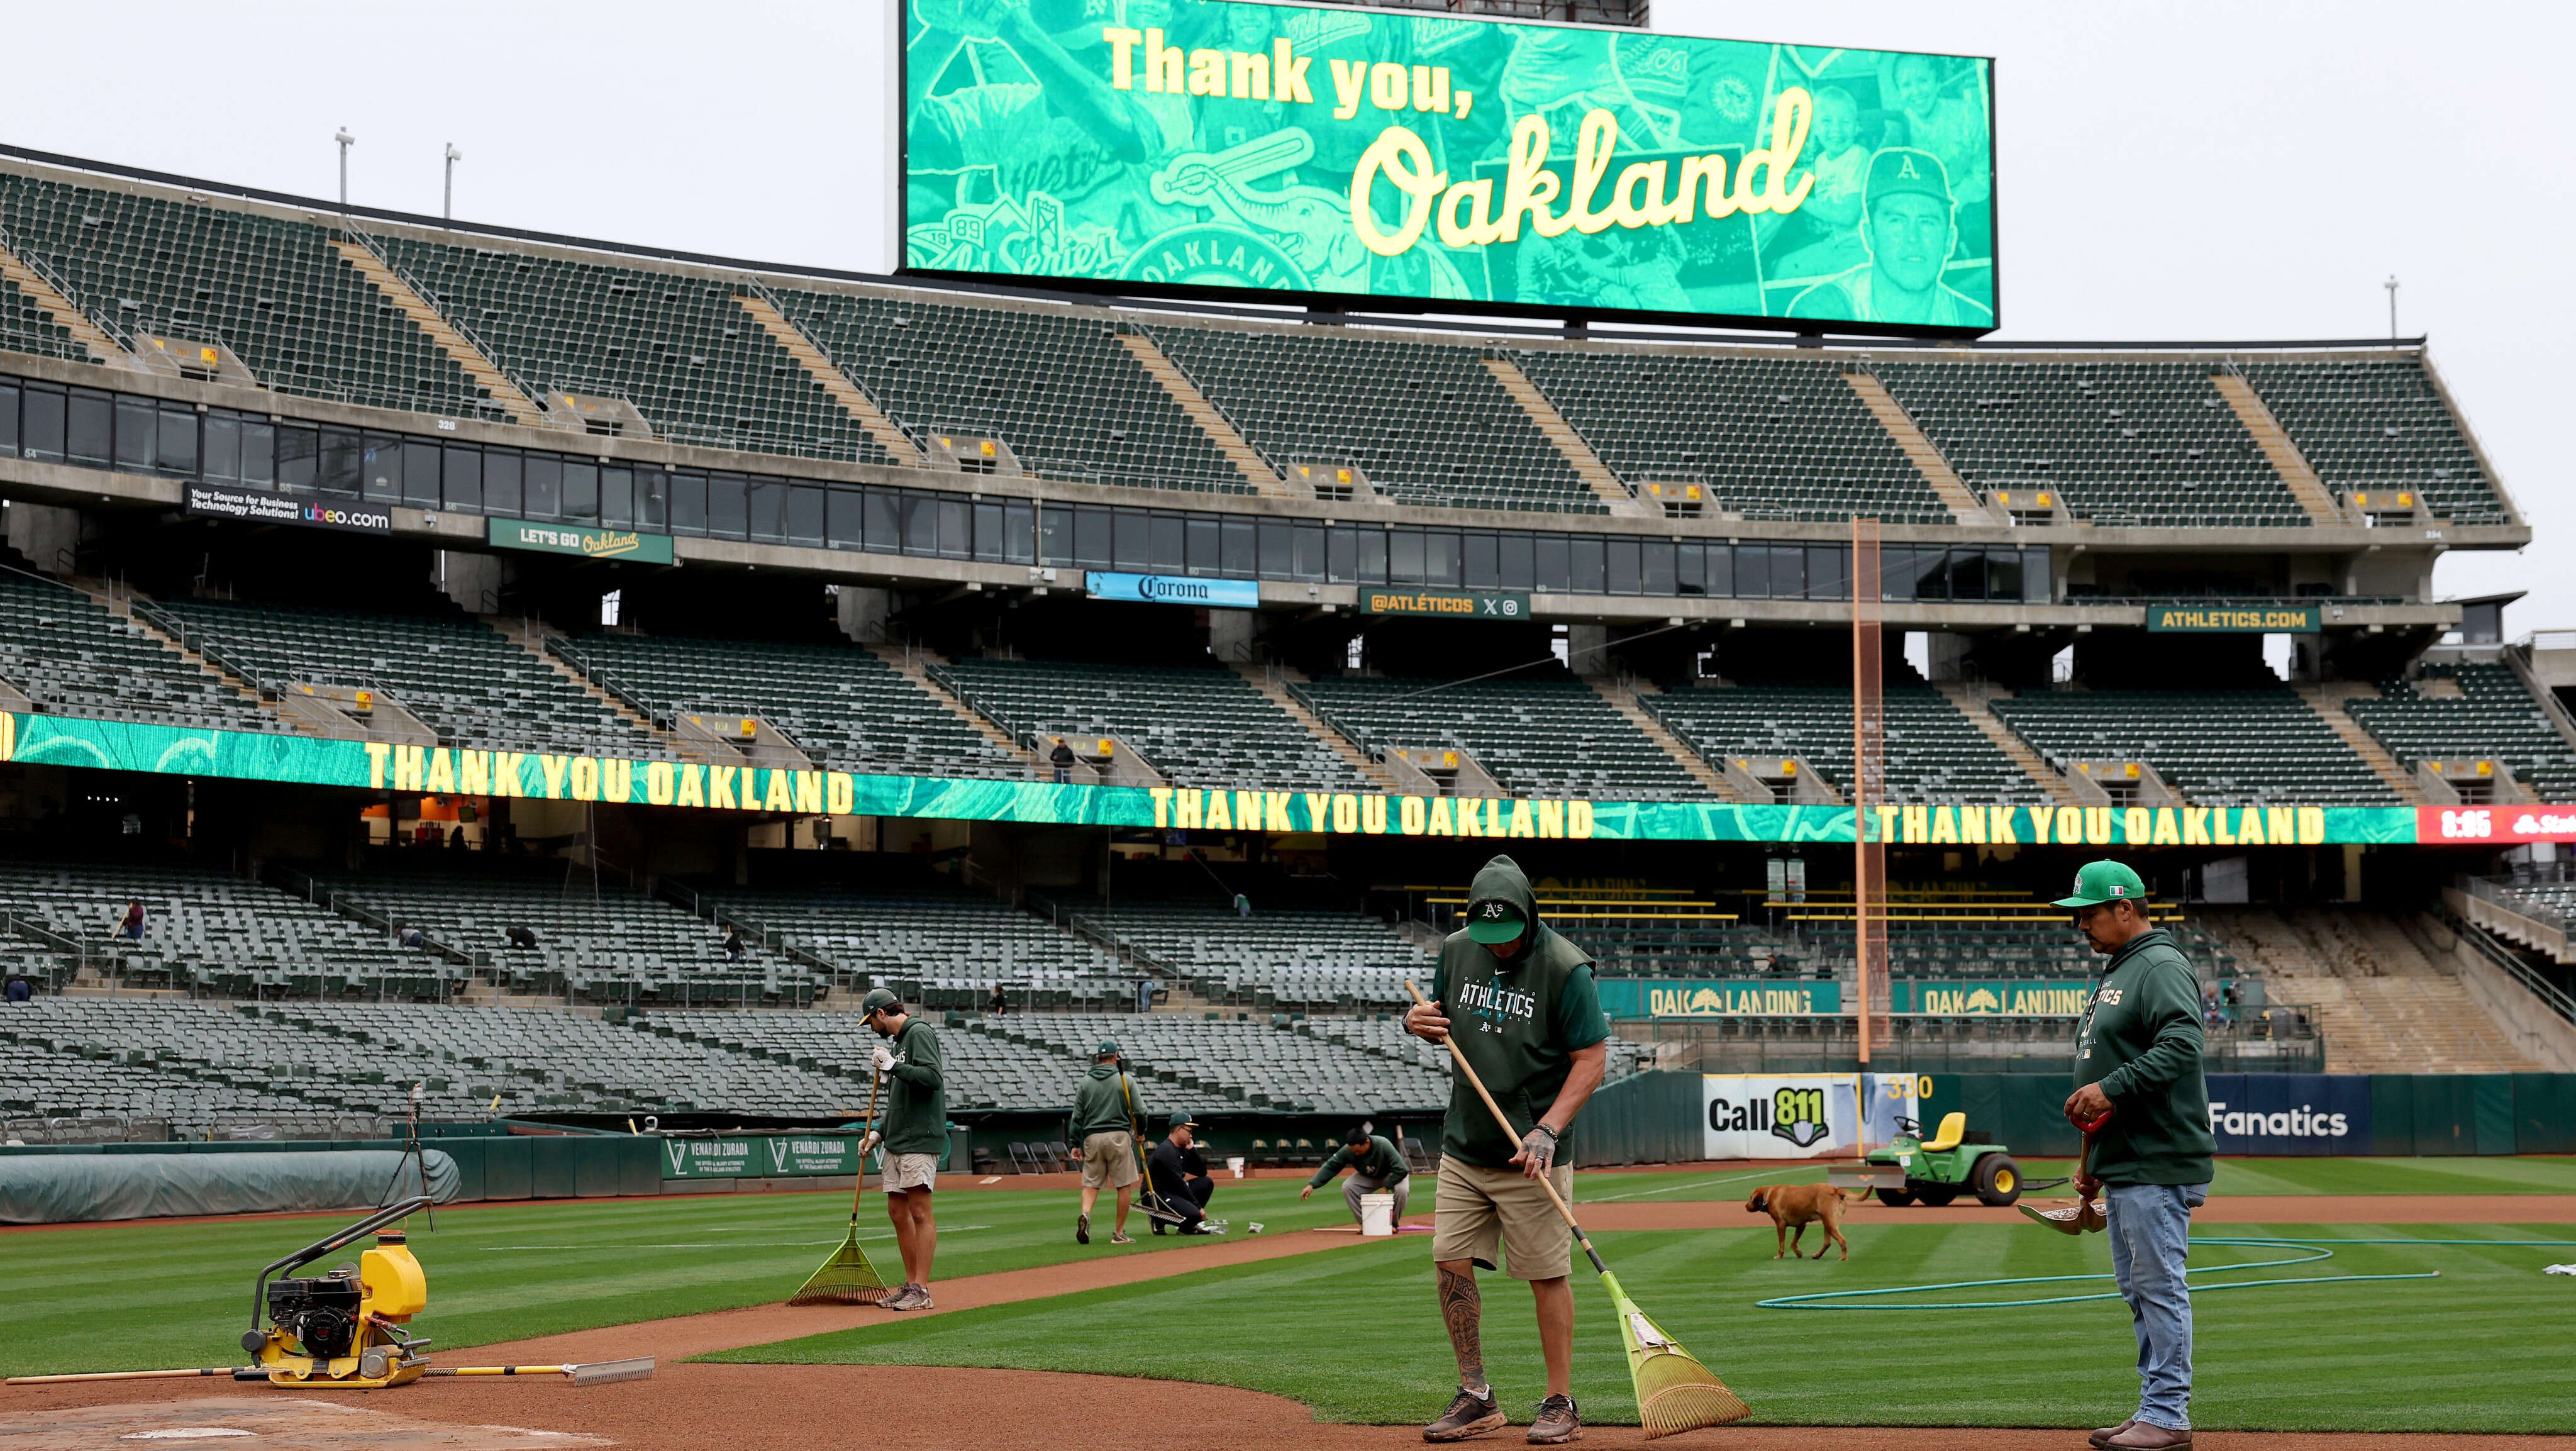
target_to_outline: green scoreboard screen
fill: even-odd
[[[903,0],[902,229],[908,273],[1051,280],[1095,290],[1411,310],[1660,318],[1823,331],[1971,336],[1996,320],[1991,61],[1977,58],[1689,38],[1640,31],[1239,0]]]

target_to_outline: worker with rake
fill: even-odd
[[[2068,1118],[2089,1132],[2075,1187],[2085,1200],[2103,1192],[2116,1281],[2132,1312],[2141,1385],[2139,1407],[2130,1420],[2093,1432],[2092,1445],[2122,1451],[2175,1451],[2192,1443],[2188,1417],[2194,1320],[2184,1271],[2191,1211],[2203,1203],[2213,1174],[2214,1137],[2209,1120],[2198,975],[2171,935],[2147,921],[2144,884],[2132,868],[2104,859],[2081,867],[2070,895],[2053,904],[2074,910],[2077,928],[2096,952],[2110,957],[2080,1021],[2073,1091],[2063,1108]]]
[[[887,1106],[881,1123],[862,1140],[861,1160],[871,1148],[883,1148],[881,1181],[905,1274],[904,1285],[878,1302],[884,1309],[900,1311],[932,1308],[927,1284],[937,1241],[932,1202],[936,1168],[948,1147],[941,1052],[934,1027],[905,1011],[897,993],[877,987],[863,997],[860,1010],[867,1026],[886,1039],[872,1050],[872,1064],[887,1083]]]
[[[1533,1445],[1578,1440],[1582,1423],[1570,1390],[1575,1302],[1569,1275],[1573,1242],[1570,1223],[1550,1201],[1573,1195],[1568,1138],[1573,1120],[1604,1077],[1608,1032],[1587,954],[1542,923],[1525,873],[1507,856],[1495,856],[1473,878],[1464,930],[1450,935],[1441,950],[1432,996],[1409,1010],[1404,1026],[1417,1037],[1449,1045],[1458,1062],[1493,1099],[1513,1131],[1508,1133],[1464,1078],[1455,1085],[1444,1125],[1433,1246],[1439,1301],[1459,1370],[1460,1388],[1446,1412],[1423,1429],[1426,1441],[1445,1442],[1482,1435],[1509,1424],[1482,1363],[1477,1269],[1502,1269],[1533,1287],[1547,1390],[1527,1435]]]

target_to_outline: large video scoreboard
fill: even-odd
[[[903,267],[914,274],[1035,279],[1111,292],[1560,317],[1633,316],[1821,331],[1973,336],[1997,325],[1992,62],[1981,58],[1693,38],[1631,30],[1240,0],[903,0]]]

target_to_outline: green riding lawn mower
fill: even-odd
[[[2025,1190],[2058,1187],[2068,1180],[2028,1181],[2006,1147],[1985,1134],[1968,1132],[1964,1112],[1946,1113],[1936,1133],[1927,1140],[1917,1120],[1901,1116],[1895,1120],[1897,1134],[1889,1145],[1869,1151],[1860,1163],[1839,1163],[1829,1166],[1828,1183],[1844,1188],[1874,1193],[1885,1206],[1902,1207],[1917,1202],[1936,1208],[1949,1205],[1965,1192],[1987,1207],[2012,1206]]]

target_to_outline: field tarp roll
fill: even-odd
[[[422,1192],[422,1176],[399,1150],[296,1152],[21,1155],[0,1156],[0,1223],[41,1224],[262,1212],[314,1211],[376,1206]],[[428,1193],[441,1204],[458,1198],[459,1176],[455,1162],[441,1150],[423,1150]]]

